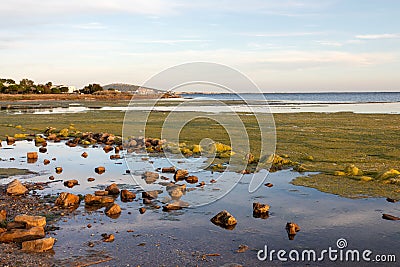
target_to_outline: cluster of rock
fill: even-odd
[[[123,147],[127,150],[128,153],[131,153],[145,150],[150,153],[158,153],[163,151],[163,145],[165,144],[165,140],[161,140],[156,138],[133,137],[132,137],[131,136],[128,140],[124,141]]]

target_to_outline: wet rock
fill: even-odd
[[[163,211],[167,211],[178,210],[182,209],[182,206],[181,206],[176,203],[170,203],[168,204],[163,206]]]
[[[150,199],[144,198],[143,199],[143,204],[149,205],[153,203],[152,202]]]
[[[43,162],[45,164],[43,165],[47,165],[50,164],[50,160],[46,159],[45,158]]]
[[[245,159],[247,162],[247,164],[251,164],[255,162],[256,162],[254,155],[250,153],[248,153],[247,155],[246,153]]]
[[[92,182],[96,180],[94,179],[96,178],[91,177],[87,178],[88,183],[89,182]]]
[[[159,191],[157,190],[154,190],[150,191],[142,192],[142,198],[147,199],[157,199],[158,197]]]
[[[16,139],[13,137],[7,136],[6,139],[7,145],[11,145],[15,143]]]
[[[147,184],[149,184],[153,183],[159,178],[159,174],[154,172],[147,171],[143,174],[143,178]]]
[[[18,179],[15,179],[7,185],[7,191],[6,189],[7,194],[12,195],[22,195],[28,192],[28,189],[23,185],[22,184]]]
[[[79,184],[78,180],[73,179],[71,180],[64,181],[64,186],[69,187],[67,188],[71,188],[75,186],[75,185],[79,185]]]
[[[113,242],[115,240],[115,236],[112,234],[107,234],[105,233],[101,235],[103,237],[102,241],[105,242]]]
[[[55,170],[57,174],[61,174],[63,170],[63,168],[61,167],[56,167]]]
[[[112,183],[112,184],[106,187],[105,191],[108,191],[108,194],[111,195],[118,195],[120,193],[120,189],[118,187],[116,183]]]
[[[42,146],[42,147],[39,148],[39,152],[42,153],[46,153],[47,152],[47,148]]]
[[[7,231],[0,234],[0,242],[8,243],[11,242],[20,242],[33,240],[37,239],[42,238],[45,236],[44,229],[43,227],[31,227],[33,228],[25,229],[12,229]]]
[[[105,211],[104,211],[107,216],[113,218],[118,218],[122,211],[119,205],[115,203],[106,207]]]
[[[196,186],[198,187],[202,187],[206,184],[204,183],[206,182],[202,181]]]
[[[26,227],[25,223],[19,222],[8,222],[7,225],[7,230],[16,229],[26,229]]]
[[[99,190],[94,192],[95,196],[108,196],[108,191],[103,190]]]
[[[266,183],[265,186],[268,187],[273,187],[273,184],[271,183]]]
[[[211,217],[211,222],[219,226],[230,230],[234,228],[236,226],[237,222],[236,218],[231,215],[230,213],[225,210],[224,210],[220,212],[212,218]]]
[[[111,146],[109,145],[107,145],[103,147],[103,150],[107,153],[108,153],[113,150],[115,149]]]
[[[49,179],[50,180],[55,180],[55,177],[54,176],[50,176]]]
[[[386,199],[387,202],[396,203],[398,200],[397,199],[387,198]]]
[[[218,182],[214,179],[212,179],[211,178],[210,183],[216,183]]]
[[[14,219],[15,222],[20,223],[24,223],[26,226],[26,228],[37,227],[45,227],[46,225],[46,218],[43,216],[39,216],[21,215],[17,215]]]
[[[186,185],[182,184],[184,185],[171,184],[166,187],[166,189],[168,193],[172,198],[173,199],[178,199],[182,197],[186,190]]]
[[[352,164],[348,166],[344,169],[344,172],[347,174],[345,175],[354,176],[359,176],[363,175],[363,172],[357,167],[353,164]]]
[[[56,200],[55,203],[55,205],[66,208],[71,207],[77,206],[78,205],[80,201],[79,196],[72,194],[73,193],[62,192]]]
[[[140,214],[144,214],[146,212],[146,208],[143,207],[139,208],[139,210]]]
[[[38,159],[38,153],[36,152],[27,152],[27,159]]]
[[[85,204],[86,205],[104,205],[112,203],[114,203],[114,199],[113,197],[105,196],[95,196],[91,194],[86,194],[84,198]]]
[[[0,222],[2,222],[6,220],[7,216],[7,211],[5,210],[0,210]]]
[[[177,181],[181,180],[185,180],[185,179],[188,175],[189,174],[187,170],[180,169],[176,171],[174,175],[174,180]]]
[[[186,182],[193,184],[198,182],[198,177],[196,176],[189,176],[185,178]]]
[[[250,248],[246,245],[242,245],[244,244],[240,245],[239,245],[238,249],[235,251],[238,253],[242,253],[248,250]]]
[[[400,218],[389,214],[383,214],[382,217],[383,219],[390,220],[400,220]]]
[[[103,174],[105,171],[105,167],[101,166],[95,168],[95,172],[98,174]]]
[[[253,217],[256,218],[260,218],[265,219],[269,217],[269,212],[270,206],[266,204],[262,204],[257,202],[254,202],[253,205]]]
[[[136,197],[136,193],[135,195],[134,193],[129,191],[129,190],[124,189],[122,190],[121,191],[121,196],[120,194],[121,200],[121,201],[125,202],[129,202],[133,201]]]
[[[286,227],[285,226],[288,236],[289,240],[293,240],[298,231],[300,231],[300,226],[295,223],[291,222],[287,222]]]
[[[377,176],[377,179],[384,180],[390,179],[391,178],[395,178],[399,176],[400,175],[400,171],[399,171],[395,169],[389,169],[391,170],[382,173]]]
[[[55,239],[51,237],[47,238],[45,238],[29,241],[22,242],[22,249],[23,251],[34,252],[42,252],[47,251],[52,249],[55,241]]]
[[[129,170],[125,170],[126,175],[127,174],[130,174],[132,172]]]
[[[86,158],[88,157],[88,153],[87,152],[83,152],[81,155],[81,157]]]
[[[175,173],[176,171],[175,167],[166,167],[162,168],[162,173]]]

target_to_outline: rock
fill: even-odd
[[[91,205],[104,205],[112,203],[114,203],[114,198],[106,196],[95,196],[90,194],[86,194],[84,198],[85,204],[90,206]]]
[[[121,155],[117,154],[113,155],[110,155],[110,159],[112,160],[117,159],[121,159]]]
[[[111,146],[109,145],[107,145],[103,147],[103,150],[107,153],[108,153],[113,150],[115,149]]]
[[[186,182],[190,183],[194,184],[192,183],[197,183],[198,181],[198,177],[196,176],[189,176],[185,179],[186,181]]]
[[[390,179],[391,178],[395,178],[399,176],[400,175],[400,171],[399,171],[395,169],[389,169],[391,170],[382,173],[377,176],[377,179],[384,180]]]
[[[271,183],[266,183],[265,186],[268,187],[273,187],[273,184]]]
[[[61,174],[63,170],[63,168],[61,167],[56,167],[55,170],[57,174]]]
[[[27,159],[38,159],[38,153],[36,152],[27,152]]]
[[[55,203],[55,205],[66,208],[71,207],[77,206],[78,205],[80,201],[79,196],[72,194],[73,193],[62,192],[56,200]]]
[[[175,181],[184,180],[188,175],[189,174],[187,170],[180,169],[176,171],[174,175],[174,179]]]
[[[92,182],[95,181],[95,178],[90,177],[88,178],[87,179],[88,182]]]
[[[212,180],[211,178],[210,183],[217,183],[217,180],[213,179]]]
[[[400,218],[389,214],[383,214],[382,217],[383,219],[390,220],[400,220]]]
[[[128,170],[125,170],[126,175],[127,174],[130,174],[131,172],[131,171],[127,169]]]
[[[8,243],[11,242],[20,242],[33,240],[37,239],[42,238],[45,236],[44,229],[43,227],[31,227],[33,228],[25,229],[12,229],[6,232],[0,234],[0,242]]]
[[[49,179],[50,180],[55,180],[55,177],[54,176],[50,176]]]
[[[176,171],[175,167],[166,167],[162,168],[162,173],[175,173]]]
[[[95,196],[108,196],[108,191],[103,190],[99,190],[94,192]]]
[[[204,183],[206,182],[202,181],[196,186],[198,187],[202,187],[206,184]]]
[[[11,145],[15,143],[16,139],[13,137],[7,136],[6,139],[7,145]]]
[[[129,202],[134,201],[132,200],[136,198],[136,194],[133,193],[128,190],[124,189],[122,190],[121,191],[121,201],[125,202]]]
[[[6,232],[8,230],[5,228],[0,228],[0,234]]]
[[[46,153],[47,152],[47,148],[42,146],[42,147],[39,148],[39,152],[42,153]]]
[[[214,223],[214,224],[227,229],[233,229],[237,223],[237,221],[230,213],[225,210],[224,210],[220,212],[212,218],[211,217],[211,222]]]
[[[98,174],[103,174],[105,171],[105,167],[101,166],[95,168],[95,172]]]
[[[245,159],[247,162],[247,164],[251,164],[255,162],[256,162],[254,155],[250,153],[248,153],[247,155],[246,153]]]
[[[108,191],[108,194],[111,195],[117,195],[121,192],[120,191],[117,185],[118,184],[113,183],[112,184],[106,187],[105,191]]]
[[[36,252],[43,252],[52,249],[55,241],[55,239],[51,237],[47,238],[44,238],[30,241],[26,241],[22,243],[22,249],[23,251]]]
[[[28,189],[17,179],[15,179],[7,185],[7,191],[6,189],[7,194],[12,195],[22,195],[28,192]]]
[[[142,192],[142,198],[147,199],[157,199],[158,197],[158,195],[159,191],[157,190],[154,190],[150,191]]]
[[[139,208],[139,210],[140,214],[144,214],[146,212],[146,208],[143,207]]]
[[[239,245],[238,250],[235,251],[238,253],[242,253],[248,250],[250,248],[246,245]]]
[[[102,234],[103,240],[103,242],[113,242],[115,240],[115,236],[112,234],[108,234],[104,233],[106,234]]]
[[[300,231],[300,226],[295,223],[291,222],[287,222],[286,227],[285,227],[288,234],[288,236],[289,240],[293,240],[298,231]]]
[[[386,199],[387,202],[396,203],[398,200],[397,199],[387,198]]]
[[[159,177],[159,174],[154,172],[146,171],[143,175],[143,179],[145,179],[145,182],[148,184],[154,183]]]
[[[75,185],[79,185],[79,184],[78,180],[72,179],[74,180],[70,180],[64,181],[64,186],[67,186],[65,187],[71,188],[75,186]]]
[[[14,219],[15,222],[19,223],[24,223],[26,224],[26,228],[37,227],[45,227],[46,225],[46,218],[43,216],[39,216],[21,215],[17,215]]]
[[[14,229],[26,229],[26,227],[25,223],[19,222],[8,222],[7,225],[7,230]]]
[[[144,198],[143,199],[143,204],[152,204],[152,201],[150,199]]]
[[[0,222],[2,222],[6,220],[7,216],[7,211],[5,210],[1,210],[0,213]]]
[[[260,218],[265,219],[269,217],[269,212],[270,206],[266,204],[262,204],[257,202],[254,202],[253,205],[253,217],[256,218]]]
[[[105,213],[108,217],[115,218],[119,217],[119,216],[121,213],[121,209],[119,205],[114,203],[114,204],[107,206],[104,212],[105,212]]]
[[[171,203],[169,204],[168,204],[164,206],[163,207],[163,211],[179,210],[183,208],[180,205]]]
[[[86,158],[88,157],[88,153],[87,152],[83,152],[81,155],[81,157]]]
[[[50,164],[50,160],[46,159],[45,158],[43,162],[45,164],[43,165],[47,165]]]
[[[172,184],[167,186],[166,189],[168,193],[172,198],[173,199],[177,199],[181,198],[186,190],[186,185],[180,185]]]
[[[345,175],[354,176],[359,176],[363,175],[363,172],[353,164],[352,164],[348,166],[344,169],[344,172],[347,174]]]

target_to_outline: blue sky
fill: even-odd
[[[26,77],[41,83],[48,81],[80,87],[93,82],[104,84],[115,82],[141,84],[160,71],[177,64],[195,61],[209,61],[227,65],[237,69],[247,75],[265,92],[323,91],[400,91],[400,1],[394,0],[257,0],[239,1],[129,0],[106,1],[102,0],[70,0],[66,1],[48,0],[34,1],[24,0],[2,1],[0,8],[0,76],[19,80]]]

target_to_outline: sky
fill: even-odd
[[[400,91],[400,0],[248,0],[244,1],[178,0],[43,0],[39,1],[23,0],[2,0],[0,6],[0,77],[18,80],[29,78],[38,83],[51,81],[55,84],[75,85],[78,89],[90,83],[99,83],[103,85],[116,82],[136,84],[140,85],[160,71],[178,64],[197,61],[223,64],[236,69],[249,77],[263,92],[322,92],[345,91]]]

